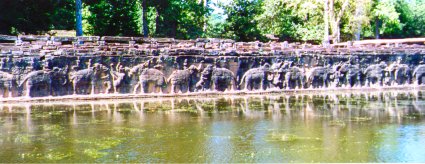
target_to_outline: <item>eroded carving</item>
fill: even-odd
[[[179,91],[182,92],[190,92],[191,85],[193,85],[192,81],[196,76],[199,71],[197,67],[193,65],[192,65],[186,69],[182,70],[177,70],[173,72],[167,80],[167,81],[171,86],[171,93],[175,93]]]
[[[166,87],[166,79],[163,73],[160,71],[156,69],[150,68],[146,68],[135,66],[138,68],[132,69],[131,69],[129,74],[130,76],[134,76],[139,79],[137,83],[134,87],[133,93],[137,93],[137,89],[140,88],[140,93],[147,93],[149,83],[154,85],[155,92],[163,93],[163,88]]]
[[[366,86],[377,85],[381,86],[385,83],[384,82],[385,73],[387,65],[385,62],[381,62],[378,64],[374,64],[369,66],[363,71],[363,75],[365,79],[365,84]]]
[[[17,85],[17,82],[14,76],[11,74],[4,72],[0,71],[0,93],[3,98],[6,97],[12,97],[12,92]]]
[[[235,77],[234,73],[229,70],[225,68],[220,68],[214,67],[210,64],[202,71],[200,80],[196,85],[196,87],[201,89],[202,90],[207,90],[211,89],[215,91],[217,91],[234,90],[236,82],[235,81]]]
[[[333,72],[331,67],[330,66],[322,67],[318,66],[320,67],[315,67],[308,71],[307,76],[307,82],[309,85],[309,87],[315,88],[319,88],[328,87],[331,81],[331,77],[334,72]]]
[[[240,82],[239,86],[242,86],[244,82],[244,88],[246,90],[252,90],[256,89],[265,90],[268,86],[269,79],[268,79],[270,76],[270,79],[273,78],[272,73],[270,69],[270,65],[267,63],[264,64],[264,65],[257,68],[253,68],[249,70],[243,75],[241,79],[241,84]]]
[[[101,64],[97,63],[96,62],[93,66],[82,70],[77,71],[71,74],[70,79],[72,83],[73,87],[73,94],[95,94],[96,87],[100,92],[107,93],[108,93],[110,88],[108,86],[107,89],[102,91],[104,82],[104,80],[109,81],[111,76],[109,69],[105,66]]]
[[[71,57],[67,60],[57,60],[51,57],[25,58],[14,59],[9,57],[0,59],[0,96],[5,97],[28,96],[28,97],[55,96],[74,94],[92,94],[105,93],[128,94],[155,93],[180,93],[210,91],[243,90],[279,90],[337,87],[389,86],[415,84],[421,85],[425,84],[425,64],[417,65],[423,57],[415,57],[416,62],[406,57],[365,56],[335,57],[328,57],[319,55],[307,56],[286,57],[282,56],[276,57],[253,57],[249,56],[237,57],[220,57],[168,56],[132,58],[104,57]],[[376,62],[380,64],[370,64]]]
[[[26,90],[24,95],[27,97],[32,97],[33,93],[33,91],[43,95],[46,96],[52,96],[56,95],[55,90],[51,87],[56,86],[62,86],[66,84],[68,82],[67,78],[67,68],[63,69],[55,67],[53,70],[43,70],[33,71],[26,75],[19,84],[20,87],[24,87],[25,91]]]

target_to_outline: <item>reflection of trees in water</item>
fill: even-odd
[[[163,158],[175,159],[185,161],[180,152],[190,150],[203,161],[214,162],[245,162],[266,161],[268,151],[279,151],[273,158],[278,158],[282,161],[297,159],[307,161],[320,158],[324,161],[343,159],[355,159],[359,161],[369,161],[368,157],[371,151],[384,151],[374,149],[375,145],[380,144],[384,148],[386,143],[399,139],[397,128],[384,128],[389,131],[381,132],[382,127],[391,126],[397,127],[401,123],[408,121],[421,121],[424,117],[423,112],[425,108],[425,92],[398,92],[348,93],[338,93],[322,95],[289,95],[279,96],[267,95],[232,97],[143,99],[81,102],[64,102],[13,104],[0,104],[0,130],[5,138],[11,138],[3,143],[26,142],[24,137],[29,137],[30,146],[42,143],[40,147],[44,150],[55,149],[49,142],[41,142],[25,135],[18,140],[15,132],[40,135],[55,134],[54,127],[59,124],[67,130],[63,132],[57,129],[65,137],[74,138],[85,136],[96,136],[103,133],[110,134],[117,134],[116,130],[126,136],[130,132],[146,145],[153,145],[158,144],[160,148],[154,147],[146,147],[140,148],[140,152],[151,150],[171,150],[176,153]],[[278,153],[287,153],[287,148],[303,151],[307,148],[312,150],[284,156]],[[140,137],[135,132],[139,129],[150,129]],[[66,149],[78,151],[75,143]],[[394,134],[387,140],[380,135]],[[405,144],[393,145],[398,149]],[[274,135],[274,140],[269,141],[270,135]],[[397,124],[382,124],[388,122]],[[147,155],[153,152],[143,152]],[[167,147],[163,145],[174,145]]]
[[[178,121],[183,113],[191,117],[197,117],[199,122],[204,117],[229,117],[259,118],[270,117],[275,121],[298,119],[302,119],[307,120],[328,118],[333,120],[337,119],[362,118],[370,117],[377,121],[380,119],[392,121],[400,122],[406,117],[422,118],[425,107],[425,93],[422,91],[411,92],[394,91],[388,92],[348,93],[342,93],[311,95],[297,95],[275,96],[266,95],[252,96],[230,96],[218,98],[195,98],[191,97],[187,98],[178,98],[119,100],[109,101],[71,102],[27,103],[23,104],[13,103],[0,105],[0,116],[15,114],[15,116],[24,115],[29,127],[31,123],[31,115],[41,116],[45,112],[55,115],[62,113],[66,113],[71,119],[72,124],[78,124],[78,116],[85,116],[89,115],[93,119],[98,117],[119,124],[131,117],[137,116],[141,120],[146,119],[146,115],[153,112],[158,113],[163,113],[161,117],[171,122]]]

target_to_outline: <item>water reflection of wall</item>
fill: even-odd
[[[99,114],[111,121],[122,122],[124,113],[129,113],[139,115],[142,120],[147,113],[154,112],[163,113],[164,117],[172,121],[179,121],[174,119],[175,113],[189,113],[196,116],[215,117],[220,117],[220,113],[230,113],[234,116],[243,116],[247,118],[263,118],[270,115],[276,122],[283,118],[292,119],[296,117],[306,120],[319,117],[341,118],[350,117],[361,117],[365,116],[378,118],[390,116],[395,121],[399,121],[402,117],[413,113],[414,115],[421,116],[425,107],[423,102],[425,92],[421,91],[414,92],[392,91],[386,92],[348,93],[344,94],[290,95],[284,96],[274,95],[268,96],[264,95],[252,96],[232,96],[201,98],[173,98],[118,100],[110,101],[84,101],[20,103],[9,103],[0,104],[0,115],[4,116],[9,114],[24,115],[29,115],[33,113],[38,113],[49,112],[54,114],[72,111],[72,117],[79,114],[96,116],[94,115]]]
[[[61,148],[55,144],[61,143],[63,147],[74,152],[80,152],[79,142],[71,142],[63,138],[74,138],[99,136],[99,140],[105,137],[119,136],[129,140],[127,145],[141,145],[133,148],[133,156],[142,157],[154,162],[178,161],[239,162],[276,162],[283,161],[308,162],[317,160],[334,162],[352,158],[366,162],[390,156],[382,152],[394,148],[402,150],[389,154],[408,154],[405,142],[418,145],[422,140],[415,143],[412,136],[397,136],[404,133],[397,127],[407,123],[423,120],[425,107],[423,91],[414,92],[393,91],[385,92],[351,93],[315,95],[261,95],[245,97],[171,98],[78,102],[46,102],[19,104],[0,104],[0,129],[2,133],[0,146],[17,154],[31,147],[37,147],[44,153]],[[54,136],[52,141],[41,140],[34,136],[45,136],[46,134]],[[10,148],[15,144],[27,141],[29,145],[19,148]],[[113,152],[130,151],[124,146],[119,146]],[[7,156],[4,152],[0,152],[0,157]],[[409,132],[422,133],[416,129]],[[396,128],[385,128],[385,126],[395,126]],[[395,143],[388,147],[387,142]],[[29,134],[26,139],[22,134]],[[293,153],[297,149],[301,153]]]
[[[338,126],[350,127],[359,122],[390,122],[401,123],[405,120],[416,118],[422,118],[425,108],[423,101],[424,92],[375,92],[370,93],[358,93],[315,95],[271,96],[231,97],[193,99],[195,98],[180,99],[174,98],[138,100],[117,100],[112,103],[108,101],[76,102],[57,102],[26,104],[0,104],[0,116],[4,122],[2,129],[10,132],[10,126],[22,121],[29,131],[33,131],[33,118],[41,118],[41,122],[47,122],[52,118],[69,122],[72,127],[78,127],[81,121],[80,117],[88,117],[88,119],[108,121],[116,125],[131,124],[131,121],[136,121],[142,124],[150,124],[154,123],[159,125],[174,124],[187,122],[189,118],[201,123],[208,119],[228,119],[234,117],[242,118],[248,120],[270,119],[274,126],[278,127],[282,124],[289,126],[301,126],[293,124],[293,120],[303,120],[303,126],[307,127],[319,120],[325,120],[322,124],[334,124]],[[324,134],[337,134],[338,132],[326,128]],[[349,120],[342,123],[341,120]]]

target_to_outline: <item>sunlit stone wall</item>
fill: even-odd
[[[170,38],[106,37],[61,37],[39,36],[0,36],[0,94],[3,98],[18,97],[33,97],[100,94],[144,94],[159,93],[166,94],[215,91],[220,92],[239,92],[269,90],[313,89],[330,87],[335,88],[349,88],[414,85],[425,83],[424,46],[420,44],[407,44],[397,43],[380,45],[374,44],[358,46],[349,43],[324,47],[319,45],[279,42],[262,43],[258,42],[235,42],[231,40],[217,39],[178,40]]]

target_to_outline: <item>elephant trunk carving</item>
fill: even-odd
[[[68,61],[62,61],[47,59],[53,63],[43,65],[37,64],[38,59],[30,59],[33,64],[14,62],[23,65],[19,67],[9,63],[0,67],[0,98],[21,96],[34,97],[49,96],[103,94],[113,93],[118,94],[146,94],[155,93],[159,94],[199,92],[205,91],[212,92],[223,92],[233,90],[237,92],[242,90],[249,91],[280,90],[332,88],[344,88],[402,86],[412,84],[425,85],[425,64],[409,60],[404,63],[400,60],[388,62],[391,58],[381,60],[377,57],[364,56],[348,57],[324,57],[307,55],[306,57],[280,56],[266,56],[258,57],[254,56],[238,57],[197,57],[189,56],[165,57],[161,56],[151,57],[143,57],[135,59],[126,57],[121,58],[111,57],[100,58],[88,57],[83,57]],[[5,65],[12,65],[10,68]]]

